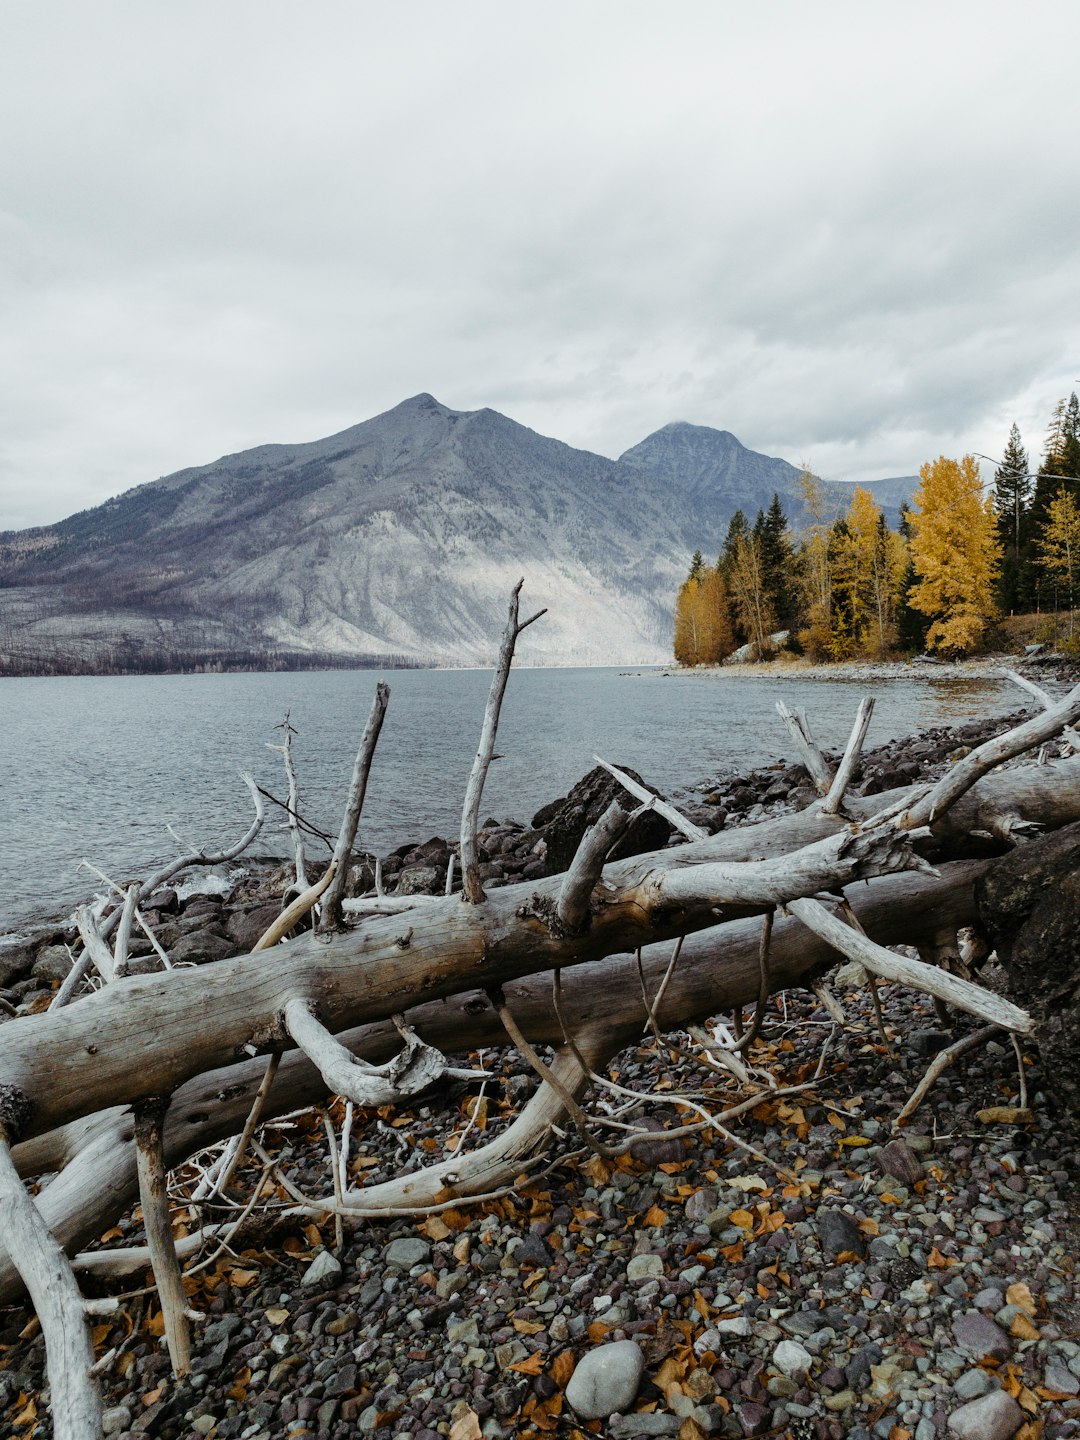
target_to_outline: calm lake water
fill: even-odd
[[[237,772],[244,768],[277,796],[285,791],[280,759],[267,748],[286,709],[291,715],[303,813],[323,830],[335,831],[377,678],[389,682],[391,698],[368,789],[359,842],[383,853],[404,842],[455,834],[491,677],[491,671],[332,672],[278,674],[0,679],[0,719],[6,744],[0,826],[0,934],[35,914],[54,914],[95,890],[97,882],[78,866],[84,857],[117,880],[131,878],[178,852],[168,824],[191,846],[216,847],[240,837],[251,817],[250,800]],[[827,681],[785,676],[714,678],[602,669],[519,669],[510,680],[482,813],[528,820],[539,806],[562,794],[593,765],[593,755],[634,768],[665,793],[729,770],[795,756],[774,708],[777,700],[804,707],[823,746],[842,746],[863,693],[877,698],[868,747],[929,727],[1017,709],[1016,688],[995,680],[926,679]],[[264,849],[284,853],[283,827],[272,810]]]

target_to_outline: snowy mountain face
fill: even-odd
[[[560,664],[665,662],[669,657],[674,597],[695,547],[715,555],[737,506],[752,515],[778,491],[787,506],[794,505],[795,466],[748,451],[731,435],[693,425],[668,425],[615,462],[537,434],[491,410],[455,412],[422,394],[337,435],[307,444],[264,446],[156,480],[50,527],[0,536],[0,668],[7,654],[77,655],[86,662],[123,652],[138,669],[159,649],[183,658],[244,651],[426,663],[490,663],[497,649],[511,589],[523,575],[525,613],[546,605],[549,614],[521,638],[522,662]]]

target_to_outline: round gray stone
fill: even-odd
[[[636,1398],[644,1369],[642,1352],[633,1341],[625,1340],[598,1346],[582,1356],[567,1385],[565,1393],[567,1401],[582,1419],[602,1419],[627,1409]]]
[[[947,1430],[959,1440],[1010,1440],[1024,1420],[1024,1413],[1014,1399],[1002,1390],[996,1390],[965,1404],[949,1416]]]

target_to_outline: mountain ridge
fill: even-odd
[[[132,668],[144,668],[157,651],[184,656],[258,652],[270,663],[284,654],[420,663],[489,663],[496,650],[510,588],[524,574],[529,604],[548,605],[549,614],[522,645],[525,663],[658,663],[669,658],[673,598],[694,549],[717,553],[735,507],[755,511],[778,491],[791,512],[799,508],[790,463],[749,450],[730,433],[674,421],[613,460],[537,432],[490,408],[455,412],[424,391],[387,411],[315,441],[261,445],[149,481],[51,526],[0,534],[0,670],[38,653],[62,666],[73,659],[113,669],[118,645]]]

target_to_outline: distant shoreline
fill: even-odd
[[[1002,679],[1006,671],[1020,669],[1029,657],[1000,653],[956,661],[937,661],[925,659],[877,662],[871,661],[811,662],[797,657],[730,665],[686,667],[674,665],[663,667],[659,674],[665,678],[673,677],[718,680],[763,679],[881,682],[898,680],[971,679]]]

